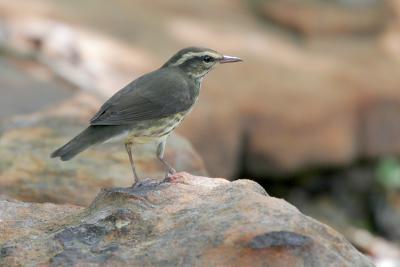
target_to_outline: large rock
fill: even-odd
[[[371,262],[334,230],[302,214],[294,207],[282,200],[271,197],[257,184],[248,180],[239,180],[231,183],[226,180],[192,176],[186,173],[181,173],[168,183],[160,183],[148,180],[135,189],[106,189],[101,191],[89,208],[85,209],[72,206],[58,206],[51,204],[34,204],[0,200],[0,264],[6,266],[34,265],[113,266],[374,266]]]
[[[385,5],[385,1],[367,0],[318,0],[310,1],[288,0],[265,0],[261,1],[254,1],[256,4],[255,8],[264,18],[275,23],[280,26],[286,27],[290,30],[303,34],[312,35],[325,34],[323,35],[336,34],[369,33],[382,31],[385,25],[386,19],[389,14],[388,10]]]
[[[50,158],[50,153],[87,127],[86,117],[89,113],[90,96],[85,99],[82,95],[70,103],[60,104],[55,108],[42,113],[37,113],[30,116],[3,120],[0,124],[0,193],[19,200],[37,202],[71,203],[81,205],[88,205],[101,187],[128,186],[133,182],[129,160],[122,141],[95,146],[80,154],[71,160],[66,162]],[[190,171],[194,173],[205,174],[203,162],[188,141],[178,135],[172,135],[168,141],[166,149],[166,159],[178,170]],[[134,157],[140,178],[149,177],[163,179],[164,175],[164,170],[161,163],[156,159],[155,144],[135,147]],[[61,114],[70,114],[66,116]]]
[[[43,69],[40,70],[41,78],[35,77],[28,71],[22,67],[21,61],[9,59],[0,54],[0,118],[17,114],[28,114],[50,106],[72,95],[72,91],[64,84],[57,83],[57,80],[44,81],[43,76]],[[26,66],[27,62],[23,61]],[[40,72],[37,68],[36,71]]]

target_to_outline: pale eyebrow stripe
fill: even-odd
[[[214,53],[210,51],[205,51],[203,52],[189,52],[185,54],[177,61],[171,64],[172,66],[176,66],[181,64],[187,61],[187,60],[192,58],[197,57],[208,55],[213,57],[217,57],[220,55],[215,53]]]

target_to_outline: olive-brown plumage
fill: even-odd
[[[134,186],[138,180],[132,155],[131,147],[136,143],[146,143],[152,141],[158,141],[157,156],[168,170],[166,175],[175,173],[175,171],[163,158],[166,140],[169,135],[191,110],[199,95],[202,78],[218,63],[224,63],[242,61],[238,58],[225,56],[211,49],[191,47],[179,51],[160,68],[138,78],[119,91],[103,104],[100,109],[90,121],[90,126],[62,147],[52,153],[50,157],[59,157],[63,160],[68,160],[92,145],[104,142],[114,137],[124,135],[125,145],[130,161],[134,177]]]

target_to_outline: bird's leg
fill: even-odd
[[[163,164],[167,169],[167,171],[165,177],[166,178],[170,175],[172,175],[176,173],[176,171],[168,162],[164,160],[164,154],[166,142],[166,140],[165,138],[158,144],[157,149],[157,156],[158,158]]]
[[[130,142],[126,142],[125,145],[126,150],[128,154],[132,170],[134,178],[134,183],[133,181],[132,188],[133,186],[134,188],[138,181],[138,175],[137,175],[134,163],[132,156],[132,143]]]

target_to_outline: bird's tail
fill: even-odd
[[[53,152],[51,155],[52,158],[59,157],[64,161],[66,161],[72,158],[76,155],[85,150],[90,146],[95,144],[104,142],[115,135],[117,130],[115,126],[90,126],[83,131],[66,144]]]

